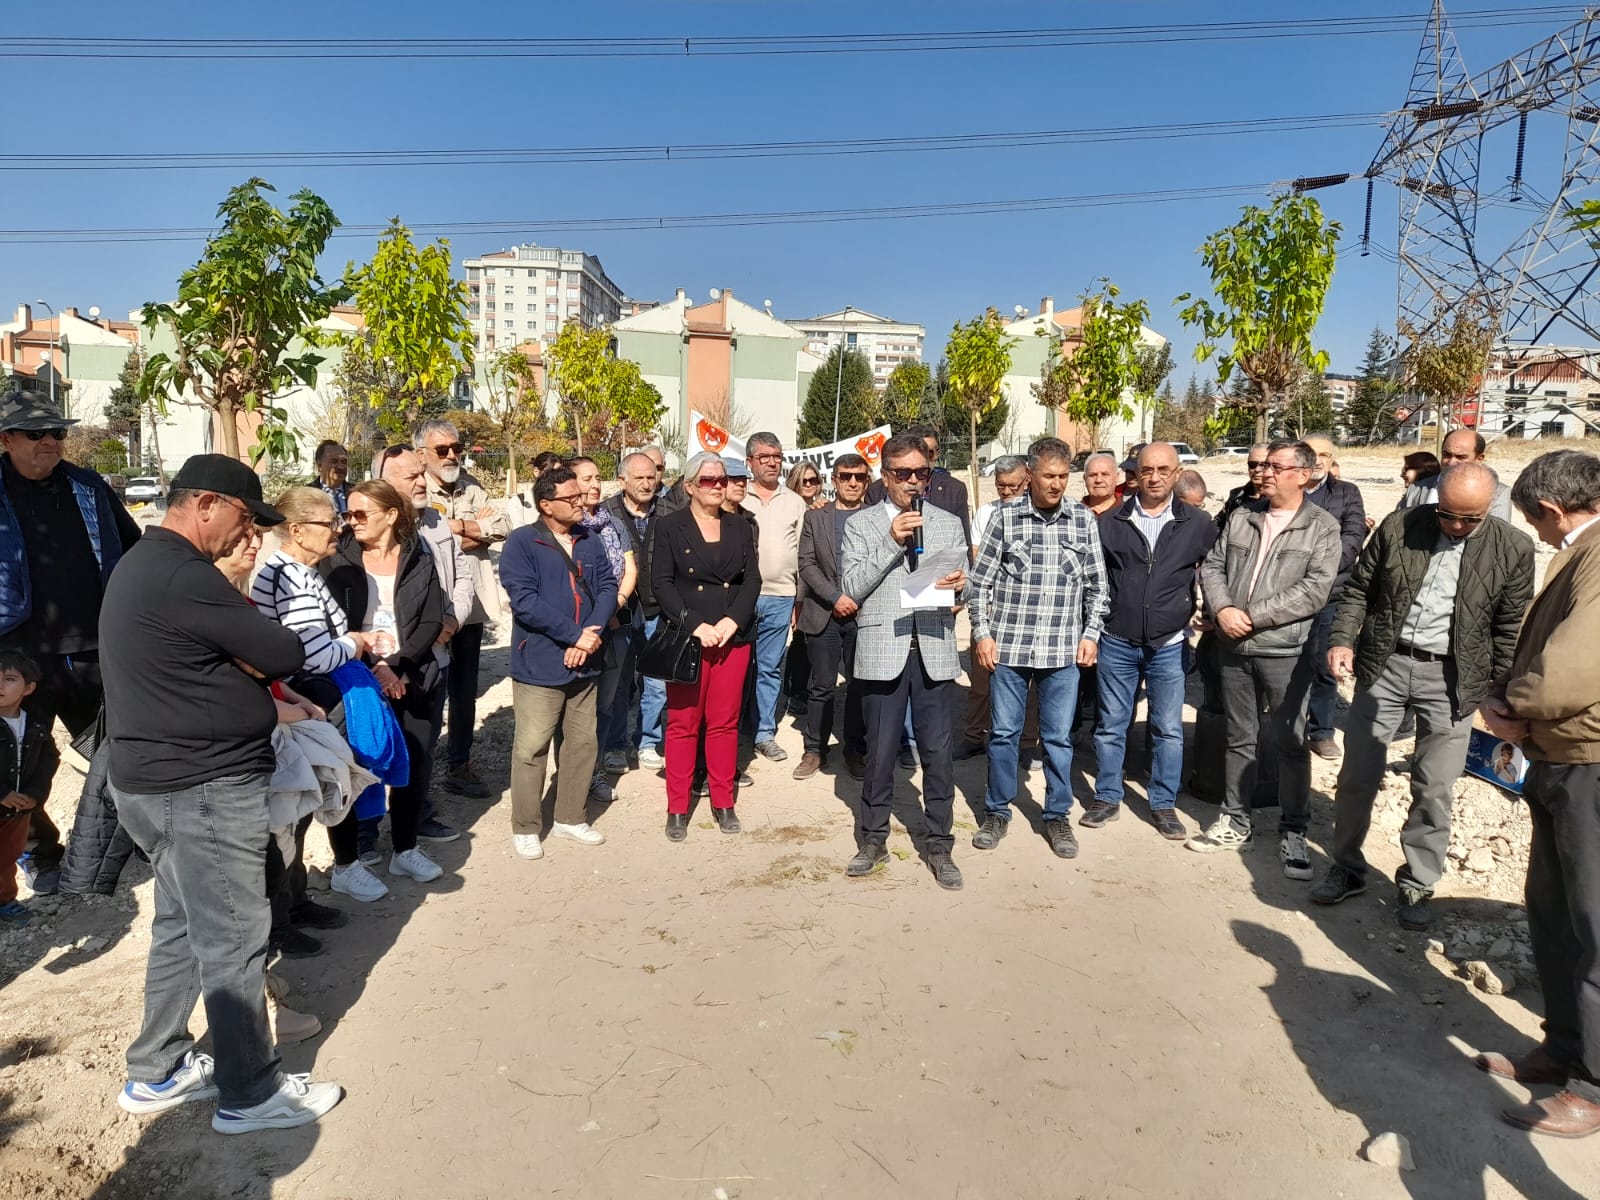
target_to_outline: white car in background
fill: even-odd
[[[152,502],[160,499],[164,493],[158,477],[135,477],[130,478],[124,491],[124,501],[129,504]]]
[[[1181,466],[1191,466],[1200,464],[1201,458],[1193,451],[1188,444],[1181,442],[1170,443],[1177,452]]]
[[[1221,446],[1212,451],[1208,457],[1231,459],[1248,459],[1249,451],[1249,446]]]

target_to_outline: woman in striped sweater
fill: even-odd
[[[249,595],[261,612],[298,633],[305,651],[304,673],[295,680],[315,702],[330,710],[340,700],[336,689],[317,691],[314,676],[324,676],[351,661],[360,659],[369,649],[369,635],[349,629],[346,615],[333,597],[316,566],[333,554],[342,525],[327,494],[314,487],[294,487],[282,495],[275,504],[286,519],[276,530],[280,545],[259,570]],[[334,852],[333,889],[362,901],[374,901],[387,895],[388,887],[357,859],[356,822],[353,811],[346,821],[328,831]],[[300,886],[303,876],[296,870],[292,884]],[[303,839],[304,828],[297,830],[297,839]]]

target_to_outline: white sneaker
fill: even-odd
[[[656,746],[649,744],[641,746],[638,756],[638,759],[641,769],[658,770],[665,768],[665,760]]]
[[[527,859],[538,859],[543,857],[544,851],[539,834],[513,834],[514,852],[520,857]]]
[[[279,1073],[277,1091],[260,1103],[246,1107],[217,1109],[212,1120],[212,1129],[223,1134],[238,1134],[264,1130],[290,1128],[313,1122],[336,1106],[343,1097],[342,1087],[334,1083],[312,1083],[308,1074]]]
[[[389,888],[360,861],[344,866],[334,865],[330,878],[330,889],[362,902],[374,902],[388,895]]]
[[[558,836],[568,838],[587,845],[598,845],[605,842],[605,836],[593,828],[586,822],[574,824],[565,824],[557,822],[552,824],[552,836]]]
[[[1213,853],[1230,850],[1243,851],[1250,849],[1253,844],[1253,831],[1239,831],[1228,816],[1221,816],[1207,829],[1190,837],[1185,844],[1189,850],[1204,853]]]
[[[391,876],[408,877],[418,882],[427,883],[442,877],[443,869],[426,856],[418,847],[391,856],[388,872]]]
[[[1303,834],[1298,832],[1286,832],[1280,838],[1280,857],[1286,877],[1295,880],[1309,880],[1314,878],[1306,840]]]
[[[190,1050],[166,1082],[159,1083],[127,1082],[117,1096],[119,1106],[126,1111],[137,1114],[153,1114],[192,1101],[215,1098],[219,1093],[214,1081],[214,1062],[210,1055]]]

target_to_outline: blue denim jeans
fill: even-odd
[[[155,887],[142,1028],[127,1052],[129,1080],[155,1084],[167,1080],[194,1043],[188,1023],[197,997],[203,997],[213,1048],[220,1107],[248,1106],[260,1103],[276,1090],[279,1059],[267,1015],[264,979],[272,912],[266,889],[267,844],[270,836],[266,799],[270,777],[264,773],[230,776],[169,793],[136,794],[111,786],[119,818],[134,842],[151,858]]]
[[[633,744],[636,750],[645,745],[650,745],[660,752],[664,750],[664,716],[666,705],[666,686],[663,680],[639,675],[639,706],[638,723],[633,735]],[[645,620],[639,646],[640,650],[656,630],[660,621],[659,616]]]
[[[755,741],[759,744],[773,739],[777,731],[778,717],[777,709],[782,680],[783,664],[795,603],[792,598],[761,596],[757,600],[753,674],[755,702]]]
[[[1182,774],[1183,752],[1183,707],[1186,681],[1184,664],[1185,642],[1159,647],[1136,645],[1106,633],[1100,639],[1098,662],[1098,715],[1095,740],[1098,765],[1095,799],[1111,804],[1121,804],[1124,794],[1124,767],[1129,726],[1133,719],[1140,680],[1145,680],[1153,756],[1148,795],[1151,810],[1173,809]]]
[[[990,733],[988,749],[988,774],[985,804],[987,812],[1010,820],[1010,807],[1018,787],[1019,743],[1026,712],[1029,683],[1037,687],[1039,698],[1040,741],[1045,763],[1046,793],[1043,816],[1047,819],[1066,817],[1072,805],[1071,770],[1072,758],[1071,729],[1077,701],[1079,671],[1075,665],[1053,668],[1011,667],[997,663],[990,684]]]

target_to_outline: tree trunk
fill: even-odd
[[[229,398],[217,398],[215,411],[222,427],[224,454],[236,460],[240,459],[238,429],[237,422],[238,410],[233,400]]]
[[[1272,400],[1272,392],[1263,385],[1263,404],[1257,415],[1254,440],[1259,443],[1269,441],[1269,425]]]
[[[969,407],[969,478],[970,482],[969,499],[969,518],[971,514],[971,506],[976,504],[979,492],[979,469],[977,449],[977,439],[978,415],[976,408]]]
[[[508,437],[507,446],[507,467],[505,491],[508,500],[515,495],[516,479],[516,463],[515,440]]]
[[[161,453],[159,441],[159,422],[160,414],[158,406],[151,402],[148,413],[151,435],[151,448],[156,461],[158,475],[164,490],[167,480],[167,475]]]

